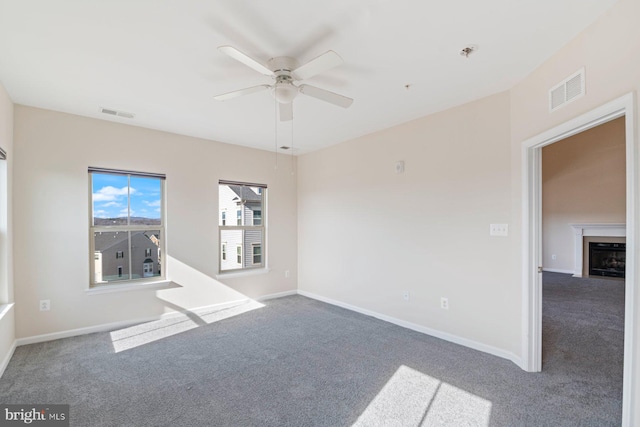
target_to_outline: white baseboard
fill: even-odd
[[[278,298],[290,296],[299,294],[297,290],[292,290],[288,291],[283,292],[270,294],[255,298],[255,302],[256,301],[260,302]]]
[[[521,358],[510,352],[488,345],[447,333],[426,327],[399,319],[355,306],[305,291],[298,290],[298,294],[310,298],[333,305],[376,318],[409,329],[467,347],[509,360],[521,367],[522,363]]]
[[[302,290],[292,290],[283,292],[265,295],[254,300],[258,302],[297,294],[379,319],[409,329],[480,351],[509,360],[522,368],[522,362],[521,358],[510,352],[488,345],[399,319],[376,312]],[[185,311],[166,313],[161,315],[144,318],[104,324],[23,338],[15,340],[11,350],[0,367],[0,376],[6,367],[16,347],[19,346],[99,332],[105,332],[127,327],[142,323],[175,317],[188,312],[194,312],[202,310],[225,309],[249,301],[246,299],[207,306]]]
[[[569,274],[574,275],[574,271],[572,270],[556,269],[543,267],[543,271],[546,272],[560,273],[565,274]]]
[[[110,323],[75,329],[45,334],[16,339],[16,345],[19,346],[49,341],[99,332],[106,332],[128,327],[139,324],[154,321],[168,319],[182,315],[186,313],[192,313],[200,311],[220,310],[232,307],[250,301],[248,298],[239,300],[195,308],[190,310],[176,311],[159,315]]]
[[[2,377],[14,353],[17,346],[17,340],[14,340],[11,347],[0,365],[0,378]]]

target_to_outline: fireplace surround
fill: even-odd
[[[588,246],[588,242],[612,243],[625,243],[626,235],[626,225],[623,223],[582,223],[580,224],[570,224],[574,232],[574,272],[573,277],[581,277],[589,275],[589,262],[588,258],[589,254]]]

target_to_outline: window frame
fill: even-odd
[[[218,256],[218,271],[221,275],[237,273],[253,270],[262,269],[267,267],[267,226],[267,198],[268,196],[267,185],[263,184],[220,180],[218,184],[218,211],[223,211],[220,205],[220,189],[224,186],[239,186],[250,187],[254,189],[259,189],[257,193],[260,197],[261,203],[259,209],[261,216],[259,225],[253,225],[253,221],[249,221],[244,214],[246,207],[242,203],[235,211],[240,212],[242,225],[223,225],[220,220],[218,224],[218,240],[221,244],[228,244],[227,239],[223,239],[223,231],[241,230],[244,237],[245,231],[260,231],[261,242],[257,244],[261,245],[261,262],[257,264],[252,262],[254,261],[253,252],[249,255],[244,252],[253,245],[245,242],[243,237],[242,243],[236,246],[236,253],[229,255],[227,246],[227,259],[223,260],[223,251]],[[231,255],[236,261],[241,257],[240,267],[223,268],[223,261],[228,262]],[[237,253],[238,247],[241,247],[241,256]],[[251,226],[246,224],[251,222]]]
[[[253,243],[252,242],[251,247],[252,265],[262,265],[262,244],[260,243]],[[255,260],[256,256],[260,256],[260,262],[256,263]],[[257,247],[261,250],[260,251],[257,255],[255,251]]]
[[[242,265],[243,263],[243,245],[241,244],[237,245],[236,246],[236,264],[238,264]]]
[[[160,275],[147,277],[132,278],[134,267],[132,263],[131,237],[133,232],[160,231],[160,253],[165,254],[166,242],[166,178],[164,174],[148,173],[110,169],[88,167],[89,210],[89,266],[89,289],[110,288],[126,285],[142,285],[166,280],[166,266],[159,268]],[[148,225],[135,224],[121,225],[94,225],[93,178],[94,174],[109,174],[127,177],[127,186],[131,189],[131,178],[135,177],[159,179],[160,183],[160,224]],[[123,257],[117,258],[128,261],[128,279],[100,282],[96,282],[95,274],[96,270],[95,265],[96,258],[95,245],[95,232],[128,232],[128,245]],[[130,211],[130,203],[131,193],[127,193],[127,205]],[[124,270],[122,265],[117,265],[117,271]],[[130,221],[130,213],[127,217],[128,224]]]

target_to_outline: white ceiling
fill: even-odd
[[[293,56],[303,63],[332,48],[344,59],[343,64],[304,82],[354,98],[355,102],[346,110],[300,94],[294,101],[293,142],[291,123],[278,123],[278,145],[292,145],[302,154],[511,88],[618,0],[462,0],[441,2],[418,0],[101,0],[0,0],[0,80],[15,103],[55,110],[240,145],[274,150],[275,101],[266,91],[223,102],[215,101],[212,96],[258,84],[272,84],[272,80],[219,52],[217,46],[231,45],[265,64],[270,57]],[[136,114],[134,119],[111,117],[99,112],[100,106]],[[471,43],[479,49],[467,59],[459,55],[460,50]]]

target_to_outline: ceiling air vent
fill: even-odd
[[[107,114],[120,117],[127,118],[134,118],[135,115],[132,113],[125,112],[107,108],[101,107],[100,110],[101,113]]]
[[[582,68],[549,90],[549,107],[550,113],[554,111],[585,94],[585,69]]]

